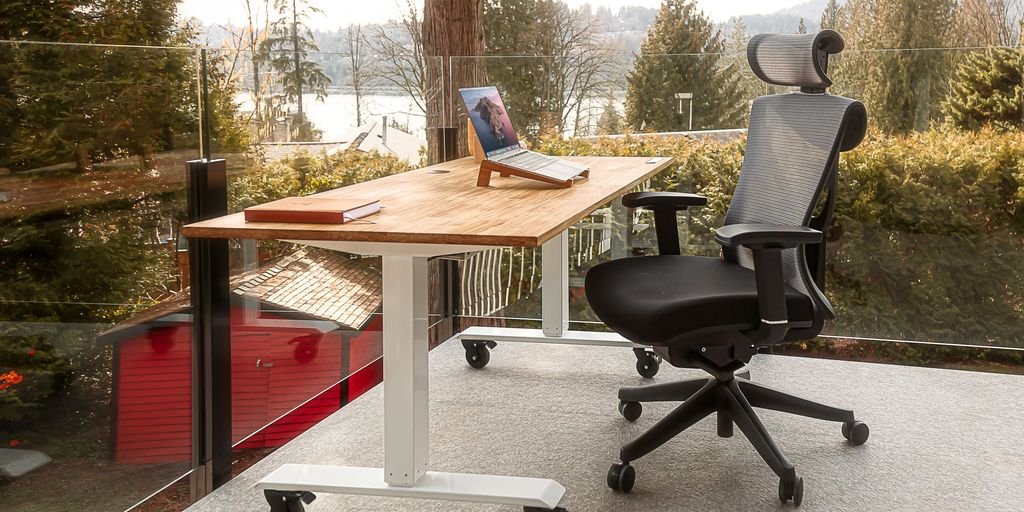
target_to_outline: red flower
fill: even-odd
[[[8,443],[9,447],[13,448],[18,446],[22,443],[19,440],[15,439],[11,439]]]
[[[14,385],[21,383],[23,380],[23,376],[13,370],[8,372],[0,375],[0,392]]]
[[[30,357],[35,357],[37,352],[36,351],[34,348],[29,348],[27,352],[27,355]]]

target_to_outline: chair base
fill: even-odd
[[[652,451],[711,414],[716,412],[719,437],[732,437],[734,425],[738,427],[769,466],[780,477],[779,496],[783,502],[792,499],[797,506],[802,499],[802,479],[797,475],[794,467],[776,445],[755,412],[754,408],[770,409],[802,416],[843,423],[843,434],[851,444],[858,445],[866,442],[869,430],[866,425],[856,420],[853,411],[836,408],[794,396],[742,378],[735,378],[731,372],[724,372],[712,377],[665,383],[639,387],[627,387],[619,390],[620,412],[632,422],[640,416],[641,402],[672,401],[683,401],[678,407],[637,438],[622,447],[618,470]]]

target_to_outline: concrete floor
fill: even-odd
[[[461,344],[448,342],[431,352],[431,469],[553,478],[568,488],[561,504],[570,511],[759,510],[793,509],[777,501],[777,478],[738,431],[733,438],[717,438],[713,415],[636,463],[637,484],[629,496],[607,489],[604,476],[622,444],[669,412],[674,404],[648,404],[638,422],[629,424],[616,413],[616,387],[647,383],[635,373],[633,353],[623,349],[504,343],[493,350],[489,367],[474,371],[465,362]],[[802,510],[992,511],[1024,510],[1024,377],[776,356],[758,356],[751,364],[753,380],[832,405],[852,408],[871,428],[870,440],[860,448],[846,445],[838,425],[764,410],[760,418],[806,482]],[[188,511],[255,511],[268,509],[261,493],[249,487],[279,464],[287,462],[375,466],[382,465],[382,386],[378,387],[280,449]],[[515,511],[517,507],[320,494],[307,511]],[[701,376],[700,371],[676,369],[664,364],[655,382]]]

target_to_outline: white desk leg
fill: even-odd
[[[493,503],[554,509],[566,491],[563,486],[551,479],[427,471],[429,431],[428,416],[427,261],[425,257],[383,256],[384,424],[384,468],[375,468],[301,464],[284,464],[255,484],[256,489],[276,491],[303,491]]]
[[[542,245],[542,330],[535,329],[473,326],[452,337],[463,341],[496,342],[524,342],[570,344],[593,346],[610,346],[628,348],[640,348],[644,346],[634,344],[616,333],[589,331],[569,331],[569,292],[568,231],[565,231]]]
[[[429,440],[428,410],[427,259],[422,257],[396,256],[383,256],[383,323],[384,391],[384,472],[387,484],[398,486],[413,486],[426,471]]]
[[[568,331],[569,323],[569,299],[568,292],[569,278],[568,255],[568,231],[564,231],[542,245],[542,330],[544,335],[550,337],[561,337]]]

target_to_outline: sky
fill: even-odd
[[[406,0],[309,0],[310,4],[324,11],[324,16],[313,16],[310,23],[315,29],[328,30],[356,23],[377,23],[398,17]],[[183,0],[179,7],[179,14],[185,17],[195,17],[208,24],[229,24],[241,25],[245,17],[243,0]],[[724,21],[733,16],[768,13],[805,2],[807,0],[698,0],[698,5],[715,21]],[[639,5],[658,8],[662,0],[565,0],[569,5],[574,7],[587,3],[595,7],[606,6],[614,10],[627,5]],[[423,0],[415,0],[416,4],[421,5]],[[254,0],[253,4],[264,2]]]

